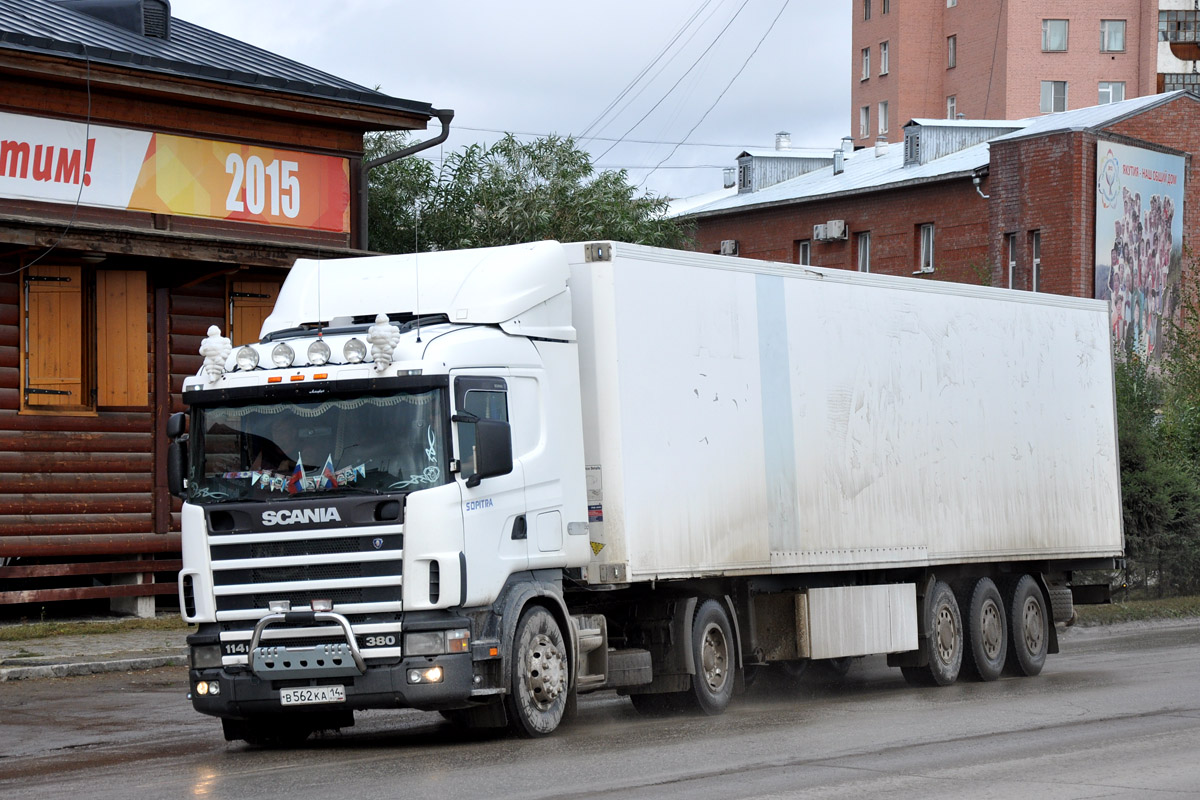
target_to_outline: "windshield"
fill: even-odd
[[[431,390],[305,402],[279,402],[196,408],[192,429],[192,476],[188,486],[188,500],[197,503],[284,499],[322,494],[380,493],[406,492],[446,482],[448,474],[444,433],[446,426],[443,390]]]

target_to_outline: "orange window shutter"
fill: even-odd
[[[28,277],[26,388],[26,405],[38,407],[84,407],[89,399],[84,397],[82,316],[83,310],[82,271],[79,267],[39,266],[30,269]]]
[[[101,406],[145,406],[148,402],[148,301],[145,272],[106,270],[96,272],[97,348],[97,404]]]
[[[230,303],[231,307],[229,335],[235,346],[258,341],[262,325],[274,306],[281,284],[277,281],[236,281],[231,284],[230,293]]]

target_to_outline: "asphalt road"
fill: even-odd
[[[840,682],[810,674],[793,684],[765,675],[722,717],[641,718],[627,701],[608,692],[581,698],[577,720],[548,739],[529,741],[505,737],[466,737],[435,714],[384,712],[362,714],[356,727],[285,752],[224,743],[218,722],[193,713],[185,698],[186,674],[183,668],[0,684],[0,797],[25,798],[355,798],[665,798],[737,798],[880,797],[888,793],[921,798],[1200,798],[1200,625],[1193,621],[1164,626],[1068,631],[1040,677],[914,690],[878,658],[860,660]]]

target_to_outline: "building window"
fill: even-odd
[[[880,44],[880,59],[879,74],[882,75],[887,74],[889,70],[889,43],[885,41]]]
[[[1198,30],[1200,23],[1200,10],[1159,10],[1158,41],[1163,42],[1172,42],[1193,43],[1197,42]]]
[[[870,76],[870,48],[863,48],[861,52],[862,60],[862,69],[861,80],[867,80]]]
[[[956,35],[947,36],[947,68],[955,68],[957,59],[956,50],[956,42],[957,38]]]
[[[1068,43],[1068,20],[1062,19],[1043,19],[1042,24],[1042,51],[1047,52],[1066,52]]]
[[[1016,250],[1017,244],[1017,234],[1007,234],[1006,239],[1007,263],[1007,285],[1009,289],[1015,288],[1015,277],[1017,262]]]
[[[1042,290],[1042,279],[1040,265],[1040,230],[1030,232],[1030,244],[1032,260],[1031,291],[1038,292]]]
[[[1125,52],[1125,36],[1126,20],[1101,20],[1101,48],[1101,52]]]
[[[1125,98],[1125,82],[1107,82],[1099,81],[1098,104],[1108,104],[1123,101]]]
[[[880,134],[886,134],[888,131],[889,118],[888,105],[889,107],[888,101],[883,101],[878,104],[878,125]]]
[[[857,234],[857,261],[858,271],[866,273],[870,273],[870,254],[871,236],[870,232],[862,232]]]
[[[738,185],[739,191],[747,190],[751,190],[751,171],[748,164],[738,164]]]
[[[946,0],[946,6],[947,8],[956,7],[957,5],[957,0]]]
[[[1064,112],[1067,108],[1067,81],[1041,81],[1041,92],[1040,109],[1042,113]]]
[[[881,14],[885,15],[890,13],[890,0],[882,0],[881,7]]]
[[[871,17],[871,0],[863,0],[863,4],[864,14],[863,19],[868,21]]]
[[[919,263],[919,271],[924,273],[934,272],[934,225],[931,223],[919,225],[920,246]]]
[[[864,138],[869,136],[869,106],[862,106],[860,110],[859,120],[860,124],[860,138]]]
[[[802,240],[797,243],[796,263],[803,265],[811,265],[811,240]]]
[[[145,408],[148,404],[149,353],[147,319],[148,298],[144,271],[92,270],[77,266],[37,266],[27,269],[23,279],[22,356],[24,367],[23,408],[62,411],[92,411],[99,407],[122,407]]]
[[[956,99],[956,95],[949,95],[946,100],[946,119],[955,119],[957,116]]]

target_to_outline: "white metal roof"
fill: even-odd
[[[831,166],[818,169],[754,192],[728,197],[688,211],[688,215],[704,216],[710,213],[791,202],[814,200],[818,198],[941,179],[966,174],[989,163],[988,143],[981,143],[925,164],[904,167],[904,148],[902,144],[889,145],[886,153],[876,158],[874,147],[856,151],[845,158],[843,173],[835,175]]]
[[[796,202],[805,202],[827,197],[882,189],[964,176],[989,164],[989,143],[977,144],[920,165],[904,166],[904,144],[894,142],[883,156],[875,157],[875,148],[857,150],[845,157],[843,174],[835,175],[831,167],[824,167],[751,193],[738,194],[680,211],[671,210],[673,214],[701,217],[721,212]],[[971,120],[913,119],[914,123],[930,127],[964,127],[1021,128],[989,140],[993,142],[1012,140],[1062,131],[1084,130],[1102,127],[1186,94],[1184,90],[1146,96],[1115,103],[1095,106],[1020,120]]]

